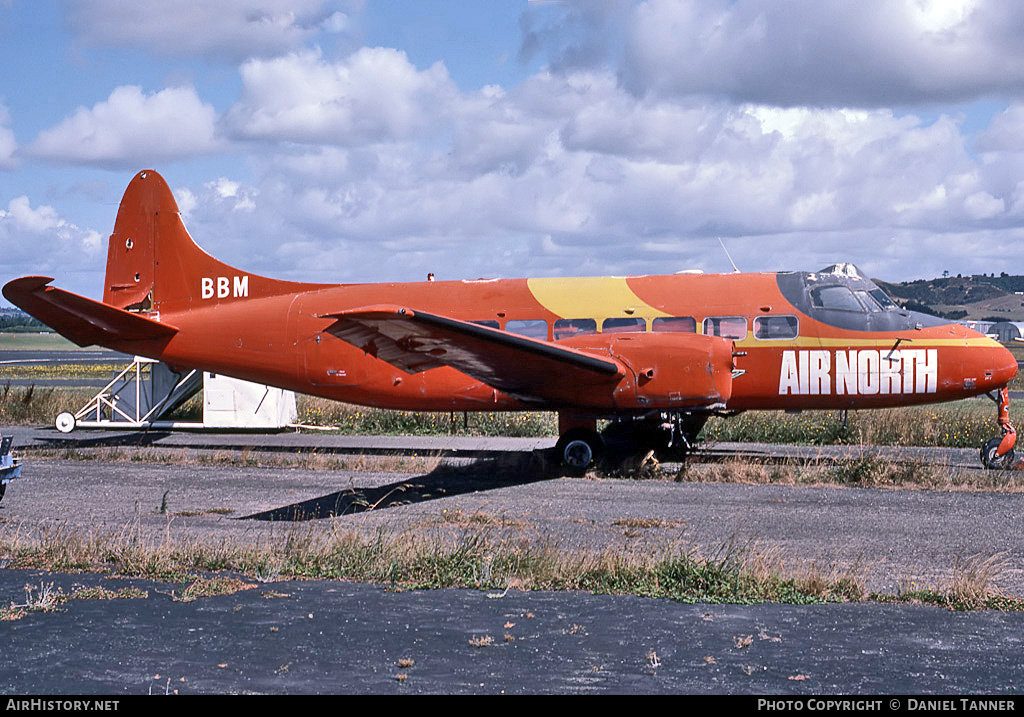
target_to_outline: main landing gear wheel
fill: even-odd
[[[1013,467],[1015,463],[1015,451],[1011,449],[1002,455],[997,455],[997,451],[1002,440],[999,436],[988,440],[981,450],[981,460],[985,467],[989,469],[1007,470]]]
[[[574,429],[567,432],[560,437],[556,445],[556,452],[561,463],[568,472],[573,475],[583,475],[587,469],[595,465],[600,458],[604,451],[604,442],[600,435],[595,432],[583,429]]]
[[[76,421],[74,415],[68,412],[62,412],[57,417],[55,423],[57,430],[63,433],[69,433],[75,429]]]

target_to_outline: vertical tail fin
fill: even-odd
[[[137,173],[125,191],[109,241],[103,299],[104,303],[131,311],[172,311],[197,307],[205,302],[214,303],[300,290],[306,285],[254,276],[233,268],[215,259],[195,244],[182,221],[179,208],[165,180],[155,171],[147,169]]]

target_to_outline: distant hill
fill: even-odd
[[[0,308],[0,332],[9,332],[13,333],[24,332],[30,332],[53,331],[41,322],[27,314],[17,309],[12,309]]]
[[[898,283],[876,282],[899,303],[906,308],[956,319],[1024,321],[1024,275],[1009,275],[1004,272],[999,275],[984,275],[954,276]]]

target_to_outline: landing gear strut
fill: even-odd
[[[678,456],[688,454],[694,450],[697,436],[708,419],[710,414],[672,413],[664,413],[651,416],[619,419],[610,424],[604,431],[604,437],[609,444],[616,441],[630,447],[634,450],[664,452],[670,452]]]
[[[1009,395],[1008,388],[1004,387],[995,394],[991,393],[987,394],[996,402],[998,409],[998,417],[997,422],[1002,432],[1002,436],[991,439],[985,443],[981,450],[981,459],[986,468],[995,469],[1011,469],[1015,463],[1015,453],[1016,431],[1009,419]]]
[[[606,455],[619,459],[641,453],[669,451],[676,456],[684,455],[692,451],[698,434],[708,419],[708,414],[692,414],[679,412],[620,418],[613,421],[601,434],[596,431],[596,420],[592,417],[581,417],[559,413],[559,439],[555,450],[557,459],[568,474],[581,475],[594,466]]]

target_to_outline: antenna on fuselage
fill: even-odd
[[[734,270],[734,273],[741,273],[732,258],[724,244],[723,240],[719,237],[717,237],[720,244]]]

